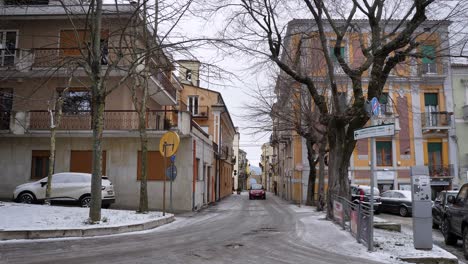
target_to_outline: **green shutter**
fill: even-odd
[[[387,104],[388,102],[388,93],[382,93],[379,100],[379,103],[383,104]]]
[[[428,151],[429,152],[442,152],[442,144],[440,143],[427,143]]]
[[[331,57],[333,62],[337,62],[338,60],[336,56],[335,55],[334,51],[334,47],[330,47],[330,57]],[[345,51],[344,49],[346,48],[342,47],[340,49],[340,56],[341,54],[342,58],[345,58],[344,53],[345,55]]]
[[[438,102],[437,93],[426,93],[424,94],[425,106],[437,106],[438,104]]]
[[[422,56],[423,54],[422,62],[425,64],[430,64],[434,63],[435,59],[435,50],[434,46],[430,45],[426,45],[422,46]]]

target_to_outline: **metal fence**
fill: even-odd
[[[372,229],[370,206],[367,204],[361,202],[357,203],[354,203],[343,197],[339,196],[333,196],[333,211],[334,219],[332,219],[344,229],[342,230],[348,230],[356,239],[358,243],[361,243],[368,247],[369,250],[372,250],[373,232],[373,227]]]

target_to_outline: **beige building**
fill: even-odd
[[[271,191],[274,192],[275,180],[273,177],[273,162],[274,158],[273,153],[273,148],[271,144],[269,143],[264,143],[261,148],[262,150],[261,159],[259,164],[262,171],[261,177],[262,183],[267,191]]]
[[[200,126],[203,131],[210,135],[213,142],[213,149],[215,157],[213,161],[214,170],[212,175],[209,179],[211,193],[209,201],[216,201],[231,194],[235,185],[233,175],[236,159],[234,153],[233,142],[238,132],[236,130],[227,107],[222,96],[219,92],[204,88],[199,86],[199,80],[200,62],[196,61],[179,61],[179,75],[184,88],[180,96],[180,101],[181,109],[186,109],[191,113],[193,118]]]
[[[69,1],[66,12],[58,1],[38,1],[39,5],[22,6],[0,5],[0,25],[1,45],[8,50],[0,55],[1,66],[0,99],[1,104],[0,126],[0,198],[10,198],[16,185],[46,177],[48,173],[49,139],[51,99],[67,87],[63,109],[62,122],[57,129],[56,158],[53,172],[91,172],[92,154],[91,105],[90,80],[79,63],[89,55],[86,49],[87,37],[85,14],[80,6],[72,5],[77,1]],[[165,169],[163,159],[159,151],[159,141],[163,134],[170,130],[179,134],[181,141],[175,162],[178,169],[178,175],[174,182],[174,211],[190,211],[201,207],[208,202],[210,184],[206,181],[214,164],[213,143],[208,133],[193,120],[190,112],[178,105],[177,99],[183,88],[173,73],[175,69],[165,51],[161,51],[152,57],[148,66],[150,77],[148,83],[151,95],[148,102],[146,128],[149,140],[148,196],[150,209],[162,209],[162,194]],[[138,208],[140,176],[140,142],[138,129],[138,119],[130,92],[131,80],[122,81],[124,76],[132,70],[131,65],[135,56],[133,46],[123,47],[118,43],[122,34],[140,30],[127,27],[135,10],[131,4],[120,4],[118,14],[115,5],[104,5],[102,39],[103,53],[101,63],[106,75],[104,79],[106,89],[110,92],[106,99],[104,114],[103,153],[103,174],[109,177],[115,186],[116,198],[115,208]],[[141,99],[141,92],[137,91],[137,97]],[[134,43],[138,44],[139,38]]]

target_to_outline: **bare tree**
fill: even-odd
[[[433,0],[393,1],[342,1],[306,0],[289,3],[278,1],[241,0],[224,6],[232,11],[232,15],[228,18],[228,24],[232,30],[226,29],[223,34],[232,34],[238,36],[239,41],[231,45],[250,54],[264,55],[281,70],[280,75],[288,75],[297,82],[304,85],[309,92],[320,115],[320,122],[327,127],[327,135],[330,153],[328,174],[329,182],[329,195],[349,196],[348,168],[350,158],[355,147],[354,130],[361,128],[370,120],[365,108],[367,98],[380,97],[390,72],[400,63],[412,56],[417,56],[417,48],[421,41],[418,29],[427,19],[429,7],[435,4]],[[297,56],[300,49],[309,49],[315,57],[323,58],[324,64],[319,64],[317,69],[311,69],[306,74],[295,68],[295,61],[303,58]],[[350,63],[341,51],[346,40],[356,41],[361,59]],[[312,19],[305,21],[297,21],[298,27],[287,30],[284,15],[304,11]],[[337,70],[343,73],[350,84],[351,96],[344,103],[341,98],[343,83],[337,76]],[[327,199],[329,204],[328,217],[332,215],[331,199]],[[261,43],[267,47],[263,49]],[[365,78],[366,85],[362,85]]]

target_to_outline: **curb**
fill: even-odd
[[[406,256],[400,256],[399,259],[403,261],[411,263],[426,264],[457,264],[459,263],[457,258],[456,257],[452,258],[444,257],[432,257],[410,256],[404,257]]]
[[[0,241],[10,240],[17,239],[40,239],[53,238],[76,237],[88,237],[108,235],[147,230],[155,228],[165,224],[172,223],[176,218],[172,215],[155,220],[142,223],[123,226],[101,227],[85,229],[70,229],[48,230],[22,230],[0,231]]]

